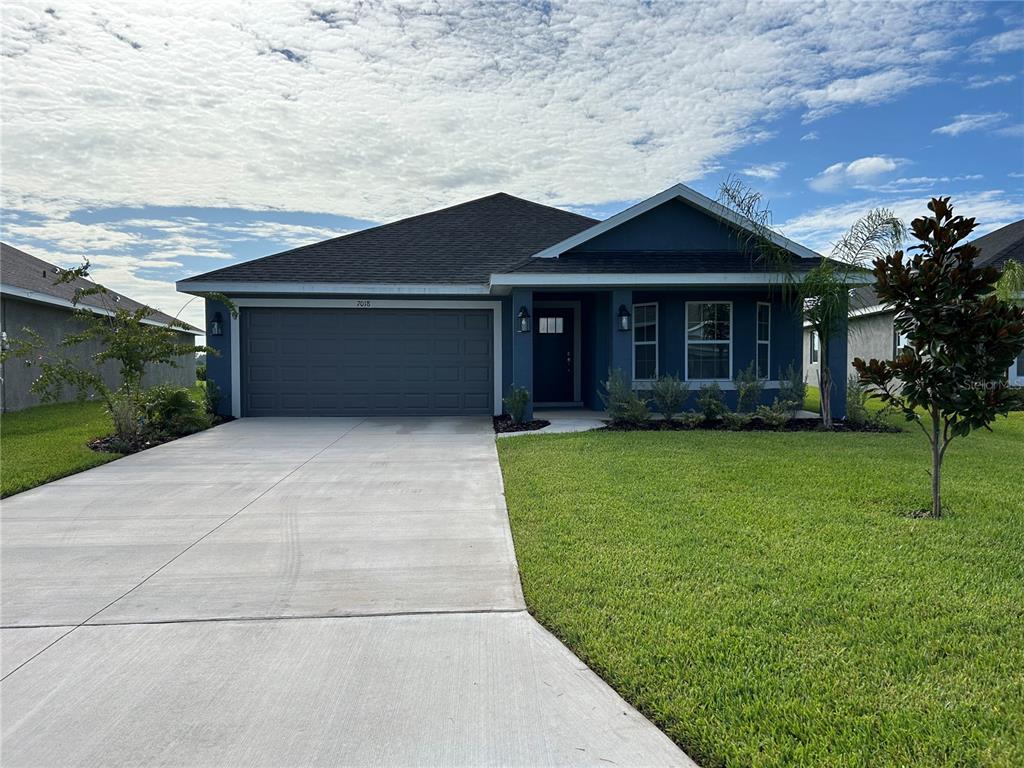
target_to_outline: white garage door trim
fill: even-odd
[[[493,313],[494,385],[494,416],[502,413],[502,356],[501,301],[426,300],[364,299],[277,299],[242,298],[233,300],[237,307],[327,308],[384,309],[491,309]],[[240,326],[239,317],[230,317],[231,376],[231,411],[235,418],[241,418],[241,387]]]

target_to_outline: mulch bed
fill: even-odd
[[[88,445],[92,450],[100,452],[107,452],[128,455],[135,453],[172,441],[177,438],[171,437],[148,440],[137,444],[127,445],[113,436],[108,436],[90,441]]]
[[[695,426],[684,425],[680,422],[651,421],[641,426],[608,424],[600,430],[621,432],[632,431],[724,431],[750,432],[757,431],[782,432],[827,431],[822,428],[820,419],[805,418],[792,420],[780,427],[767,425],[755,418],[741,428],[730,431],[722,421],[703,422]],[[831,432],[841,432],[898,433],[903,431],[897,427],[887,424],[870,423],[856,424],[840,421],[835,421]]]
[[[508,433],[538,430],[549,425],[551,421],[540,419],[536,419],[531,421],[515,424],[509,415],[493,416],[493,427],[495,433]]]

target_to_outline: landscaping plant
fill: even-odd
[[[761,398],[764,387],[763,381],[757,375],[754,364],[752,361],[747,368],[740,371],[734,378],[734,383],[737,393],[737,412],[744,413],[753,413],[761,403]]]
[[[145,425],[150,437],[154,439],[172,438],[193,433],[208,428],[212,423],[211,415],[192,396],[188,389],[164,385],[148,389],[143,394],[143,409],[145,416]]]
[[[749,424],[752,418],[752,414],[745,412],[733,412],[727,411],[721,414],[721,418],[727,429],[734,431],[740,431]]]
[[[758,406],[754,414],[766,427],[778,429],[786,425],[793,417],[793,410],[791,402],[776,398],[771,406],[763,405]]]
[[[525,387],[521,387],[514,384],[510,388],[508,393],[502,401],[508,414],[514,424],[522,424],[525,416],[526,409],[529,403],[530,397],[530,393]]]
[[[705,421],[713,421],[729,411],[723,393],[720,386],[716,381],[700,386],[697,397],[697,410],[702,414]]]
[[[795,416],[795,411],[803,407],[807,392],[807,385],[802,375],[801,369],[791,363],[785,370],[781,379],[777,402],[791,404],[789,408]]]
[[[895,311],[894,330],[907,336],[907,344],[894,361],[854,359],[853,364],[862,382],[872,388],[872,395],[901,412],[907,420],[920,425],[931,445],[931,517],[942,516],[941,477],[943,459],[952,440],[990,424],[1000,414],[1005,416],[1020,399],[1006,383],[1006,371],[1024,348],[1024,309],[1000,298],[995,290],[1000,274],[994,267],[974,268],[978,248],[964,241],[976,227],[975,219],[955,215],[949,197],[933,198],[927,205],[932,214],[915,219],[910,228],[918,243],[907,258],[901,250],[874,261],[875,290],[880,300]]]
[[[639,396],[631,387],[620,369],[610,370],[608,380],[603,383],[605,391],[599,393],[613,425],[637,428],[646,425],[650,419],[650,413],[647,401]]]
[[[651,390],[652,399],[656,408],[662,415],[666,423],[670,424],[681,411],[689,395],[689,385],[674,375],[666,375],[658,378],[652,385]]]

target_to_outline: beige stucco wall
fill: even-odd
[[[83,325],[69,309],[3,296],[0,300],[0,325],[12,340],[25,336],[22,328],[29,327],[41,335],[47,348],[56,349],[67,334],[81,329]],[[40,404],[40,399],[29,389],[39,374],[38,367],[13,358],[3,364],[0,396],[3,411],[14,411]],[[162,384],[190,387],[195,384],[195,355],[190,355],[181,359],[177,368],[168,365],[150,366],[143,382],[146,387]],[[65,353],[74,359],[84,361],[101,349],[100,344],[91,342],[76,346]],[[119,383],[118,366],[114,363],[108,363],[104,369],[104,382],[111,387]],[[63,401],[73,400],[77,393],[72,389],[64,389]],[[180,337],[181,343],[194,343],[194,336],[181,332]]]
[[[893,354],[893,313],[880,313],[880,314],[850,318],[848,326],[848,353],[849,361],[845,377],[855,373],[851,361],[858,356],[868,361],[873,358],[880,359],[891,359]],[[805,328],[803,335],[803,355],[805,379],[809,384],[817,386],[820,372],[820,364],[812,364],[810,360],[810,349],[811,331]]]

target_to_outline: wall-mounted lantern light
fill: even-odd
[[[620,305],[617,317],[619,331],[629,331],[631,327],[631,314],[625,305]]]
[[[10,344],[6,330],[5,331],[0,332],[0,350],[4,351],[8,351],[10,348]]]
[[[518,326],[518,333],[529,333],[531,329],[531,318],[529,313],[525,306],[521,306],[517,314]]]
[[[221,312],[215,312],[209,324],[209,336],[223,336],[223,318]]]

